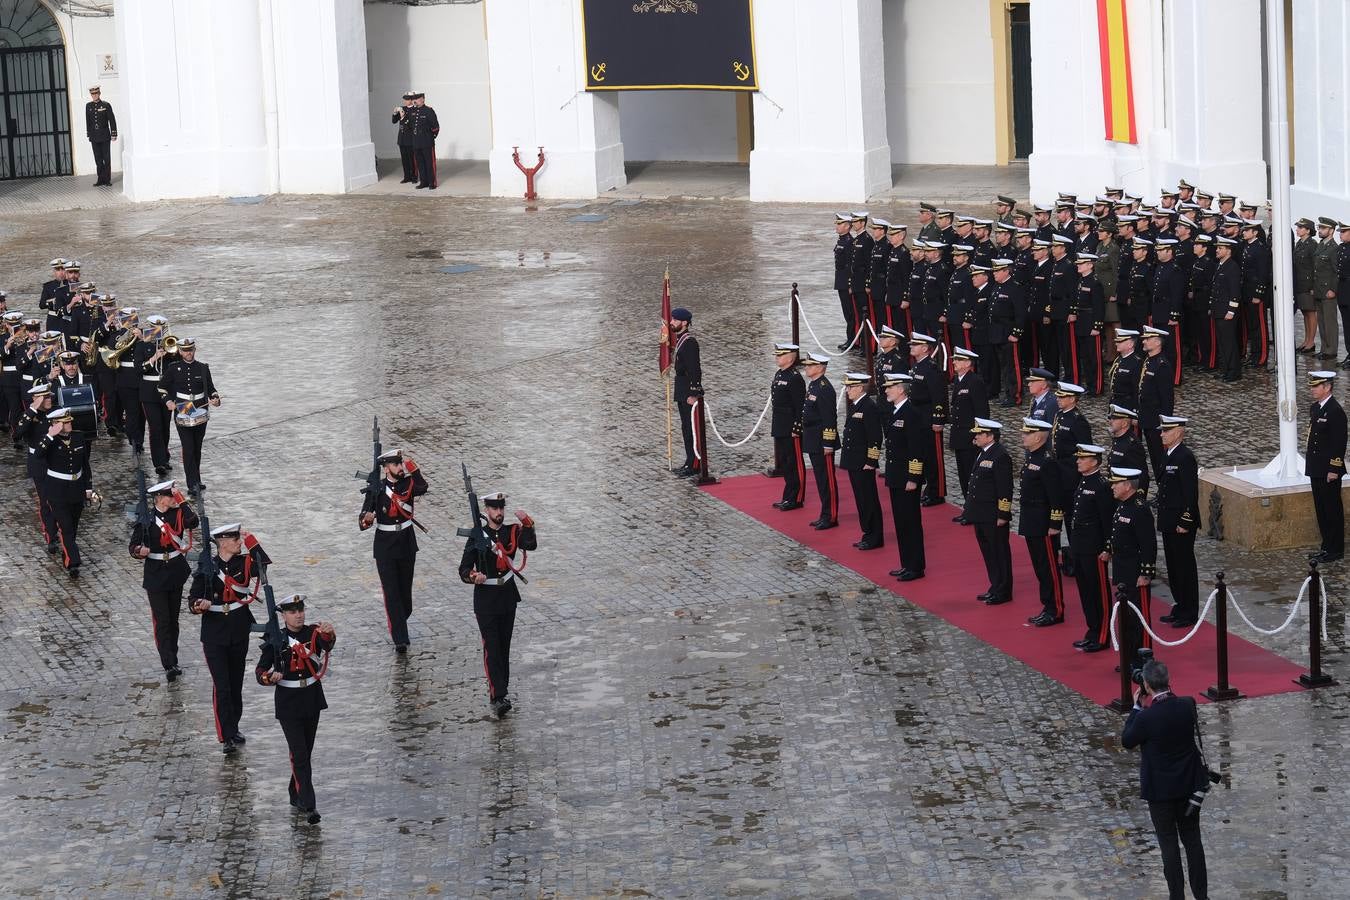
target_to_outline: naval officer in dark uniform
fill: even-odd
[[[1011,602],[1013,589],[1010,532],[1012,512],[1013,479],[1011,458],[999,441],[1002,424],[994,420],[977,418],[972,428],[975,442],[980,451],[973,467],[965,510],[966,521],[974,527],[978,544],[990,581],[989,589],[975,598],[989,606]]]
[[[178,662],[179,617],[181,610],[183,588],[191,574],[186,555],[192,546],[192,531],[199,523],[198,517],[170,479],[147,488],[150,520],[147,524],[137,522],[131,533],[128,550],[132,557],[143,561],[143,585],[151,611],[153,636],[167,681],[172,682],[183,674]]]
[[[97,172],[95,186],[111,186],[111,166],[110,143],[117,140],[117,124],[115,115],[111,105],[101,99],[101,86],[95,85],[89,88],[91,100],[86,104],[86,128],[87,136],[92,146]]]
[[[785,481],[782,498],[772,505],[785,512],[804,506],[805,488],[805,470],[802,451],[801,421],[805,392],[805,382],[797,367],[800,347],[791,343],[776,343],[774,352],[777,368],[770,385],[772,413],[770,429],[775,451],[775,470]]]
[[[425,95],[420,92],[413,92],[413,107],[406,115],[411,118],[410,137],[415,156],[416,170],[419,181],[417,189],[436,189],[438,185],[435,142],[439,133],[439,122],[434,109],[425,105]]]
[[[848,473],[862,534],[853,547],[865,551],[882,547],[884,542],[876,473],[880,464],[883,426],[882,416],[870,392],[871,378],[868,373],[849,372],[845,374],[846,416],[838,467]]]
[[[427,493],[428,485],[417,464],[398,449],[383,452],[377,459],[383,470],[379,493],[367,492],[358,523],[361,531],[376,527],[373,552],[381,584],[389,632],[397,653],[405,653],[410,642],[407,623],[412,611],[412,590],[418,546],[413,528],[415,523],[415,498]]]
[[[838,497],[834,454],[839,445],[836,392],[825,373],[830,358],[808,353],[802,365],[805,371],[806,388],[801,421],[802,449],[811,462],[821,503],[821,515],[810,524],[818,530],[836,527],[838,523]]]
[[[1309,391],[1311,396],[1310,423],[1305,453],[1306,461],[1305,470],[1311,484],[1315,512],[1321,536],[1321,548],[1309,557],[1321,563],[1340,561],[1344,552],[1344,517],[1342,497],[1342,481],[1346,470],[1344,460],[1347,444],[1347,417],[1338,401],[1331,396],[1335,371],[1312,371],[1308,375]]]
[[[400,184],[417,182],[417,172],[415,154],[412,143],[412,118],[408,115],[414,106],[415,93],[410,91],[402,95],[402,106],[396,106],[390,121],[398,126],[397,143],[400,154],[403,174]]]

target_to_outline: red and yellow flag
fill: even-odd
[[[669,337],[669,322],[672,309],[671,305],[670,282],[669,270],[667,269],[664,276],[661,309],[662,320],[660,350],[660,372],[663,376],[671,366],[671,343]]]
[[[1129,143],[1137,143],[1126,4],[1126,0],[1097,0],[1103,102],[1106,140]]]

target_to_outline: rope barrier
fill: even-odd
[[[1233,601],[1233,605],[1239,615],[1248,626],[1259,633],[1266,635],[1273,635],[1281,632],[1291,625],[1298,611],[1300,605],[1307,595],[1313,576],[1309,576],[1304,582],[1291,610],[1285,621],[1279,626],[1272,630],[1265,629],[1253,623],[1238,603],[1236,597],[1230,589],[1229,594]],[[1327,603],[1323,602],[1320,626],[1322,639],[1328,640],[1327,625]],[[1321,595],[1325,600],[1325,582],[1318,576]]]
[[[1144,619],[1142,613],[1134,604],[1127,604],[1153,641],[1167,647],[1174,647],[1183,645],[1195,636],[1205,622],[1209,610],[1218,593],[1217,589],[1212,591],[1199,613],[1196,623],[1186,635],[1175,641],[1169,641],[1156,634]],[[1121,602],[1117,600],[1113,606],[1109,625],[1112,645],[1113,650],[1119,651],[1117,631],[1118,615]]]
[[[712,432],[719,442],[729,448],[738,447],[748,442],[755,434],[763,422],[772,404],[772,396],[770,396],[754,425],[748,434],[740,440],[735,442],[729,442],[722,436],[715,422],[710,406],[705,405],[708,424]]]
[[[826,348],[815,332],[798,297],[797,308],[801,321],[806,327],[808,332],[823,354],[829,355],[841,352],[846,353],[852,350],[863,333],[863,324],[860,324],[852,340],[841,350],[832,351]],[[793,301],[790,295],[788,302],[788,315],[790,321]],[[864,319],[865,325],[870,326],[870,320]]]
[[[1275,635],[1288,628],[1293,622],[1303,601],[1307,595],[1312,579],[1310,575],[1303,583],[1289,614],[1283,623],[1274,629],[1265,629],[1255,624],[1241,608],[1230,586],[1226,592],[1239,615],[1250,628],[1264,635]],[[1130,608],[1154,642],[1169,647],[1180,646],[1193,638],[1205,621],[1209,610],[1218,594],[1218,589],[1211,592],[1199,614],[1196,623],[1188,633],[1179,640],[1169,641],[1157,635],[1143,619],[1142,613],[1130,603]],[[1110,621],[1111,648],[1118,650],[1117,626],[1120,600],[1113,605]],[[1328,640],[1327,623],[1327,603],[1322,604],[1322,613],[1320,626],[1323,640]],[[1321,595],[1325,598],[1325,582],[1318,576]]]

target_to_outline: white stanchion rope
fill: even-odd
[[[1304,582],[1289,614],[1285,621],[1274,629],[1268,630],[1257,625],[1248,617],[1239,604],[1235,595],[1230,589],[1228,593],[1232,600],[1234,609],[1248,626],[1259,633],[1266,635],[1274,635],[1288,628],[1292,623],[1298,612],[1300,605],[1309,591],[1313,576],[1309,576]],[[1328,640],[1327,623],[1328,605],[1326,601],[1325,582],[1318,576],[1320,594],[1323,599],[1320,624],[1321,636],[1324,641]]]
[[[1133,613],[1150,636],[1154,642],[1169,647],[1175,647],[1184,644],[1193,638],[1205,623],[1207,614],[1218,593],[1217,589],[1210,594],[1200,612],[1195,624],[1188,633],[1178,640],[1174,641],[1169,641],[1156,634],[1145,620],[1142,613],[1135,604],[1131,603],[1126,604]],[[1118,617],[1121,601],[1116,601],[1113,605],[1109,626],[1109,630],[1113,650],[1119,651],[1119,644],[1117,632]]]
[[[772,395],[766,401],[764,408],[749,433],[739,441],[729,442],[721,435],[713,416],[711,406],[704,403],[708,424],[713,434],[722,445],[731,448],[738,447],[748,442],[755,434],[763,422],[772,404]]]
[[[829,355],[839,352],[849,352],[856,345],[864,330],[863,324],[860,324],[852,340],[840,351],[832,351],[826,348],[815,332],[798,297],[796,302],[801,322],[805,325],[808,332],[823,354]],[[790,322],[792,310],[793,299],[790,295],[788,303],[788,316]],[[870,320],[864,319],[864,324],[870,327]]]

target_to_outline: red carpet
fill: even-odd
[[[902,584],[887,572],[900,567],[885,484],[879,487],[884,510],[886,547],[864,553],[850,546],[861,537],[848,481],[840,474],[839,528],[818,532],[808,525],[820,512],[813,479],[808,473],[808,502],[804,508],[784,513],[770,506],[781,497],[782,481],[758,475],[730,478],[704,488],[709,494],[903,597],[1103,706],[1119,695],[1119,676],[1114,670],[1119,655],[1110,650],[1086,655],[1071,646],[1084,635],[1085,625],[1074,579],[1064,578],[1065,624],[1045,628],[1026,626],[1025,619],[1041,610],[1035,578],[1023,539],[1013,534],[1014,602],[989,608],[974,598],[989,586],[972,529],[951,523],[957,507],[941,505],[924,509],[926,578]],[[1250,697],[1302,690],[1294,681],[1302,671],[1293,663],[1229,633],[1229,682]],[[1216,629],[1207,623],[1193,639],[1179,648],[1157,647],[1158,656],[1169,665],[1173,682],[1184,692],[1197,695],[1216,681]],[[1169,610],[1169,602],[1154,597],[1154,630],[1170,641],[1186,633],[1155,621]],[[1201,603],[1213,586],[1202,582]]]

